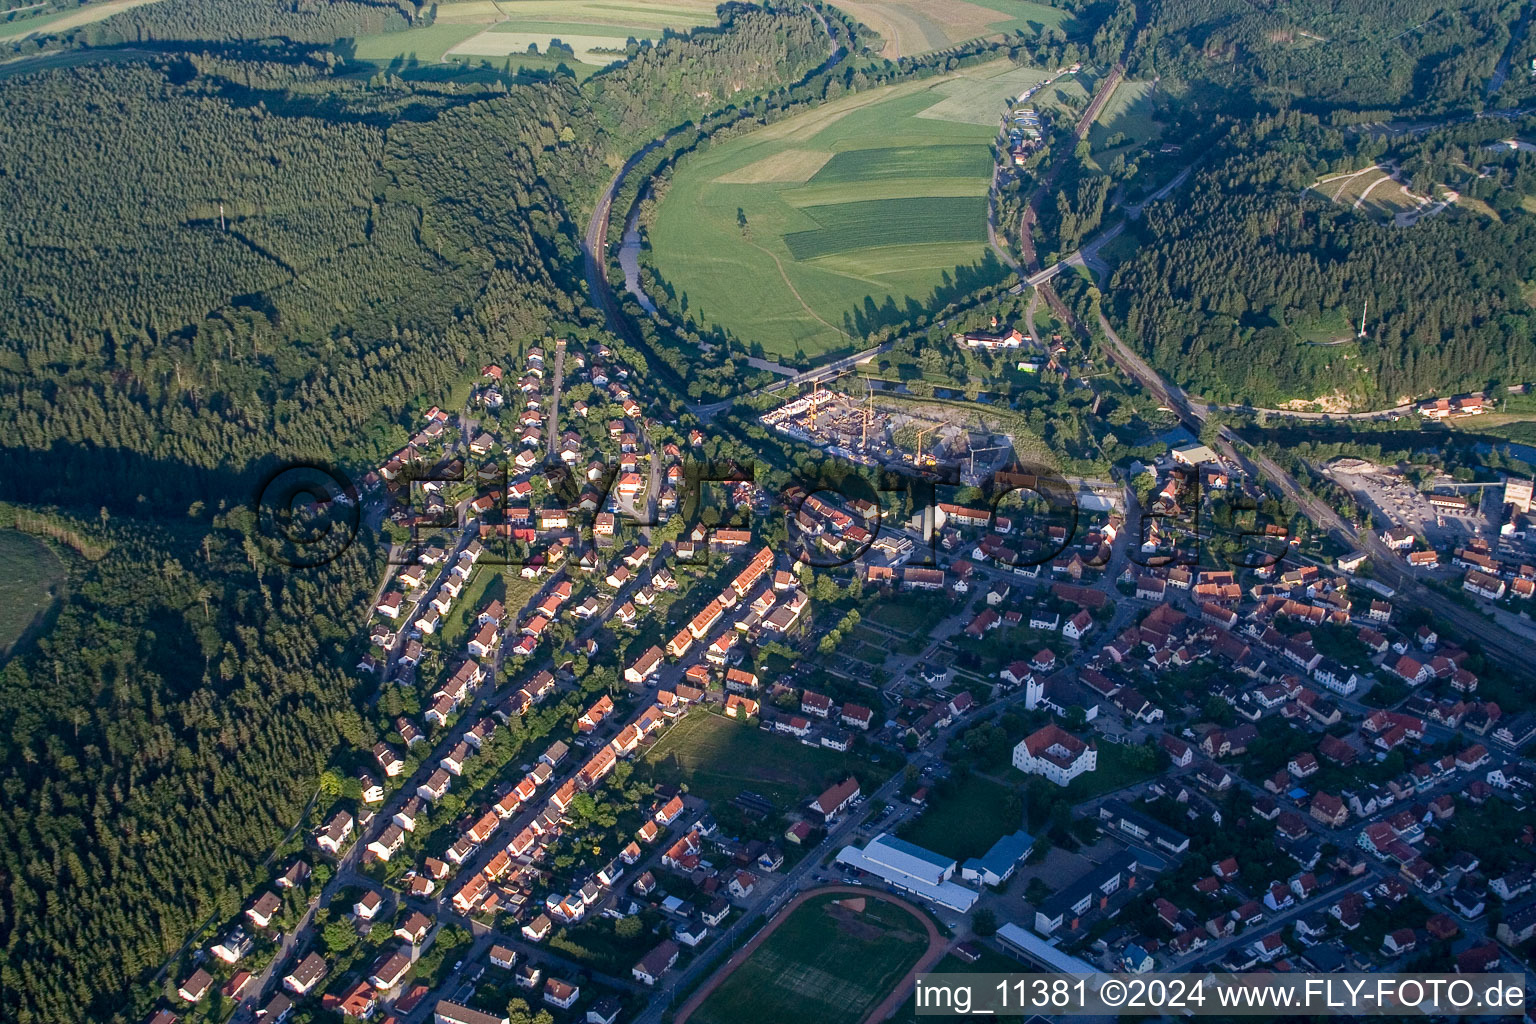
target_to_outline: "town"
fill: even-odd
[[[980,488],[888,520],[879,500],[737,478],[692,501],[687,466],[715,450],[709,433],[648,417],[631,371],[607,345],[562,340],[527,352],[516,370],[487,364],[462,410],[428,409],[415,439],[362,482],[358,499],[391,541],[391,575],[376,597],[358,670],[387,736],[322,785],[310,827],[199,953],[151,1024],[224,1018],[280,1024],[298,1009],[406,1024],[490,1024],[535,1011],[600,1024],[708,1014],[724,952],[828,887],[896,894],[946,929],[939,953],[970,969],[1066,971],[1516,969],[1536,930],[1536,829],[1525,814],[1536,772],[1521,752],[1536,736],[1536,710],[1462,638],[1439,635],[1423,611],[1399,608],[1367,563],[1432,550],[1405,525],[1384,529],[1379,552],[1339,552],[1254,520],[1227,538],[1203,536],[1198,520],[1264,494],[1246,466],[1191,439],[1114,488],[1067,482],[1068,523],[1040,479],[991,456],[983,464],[1008,495],[989,506]],[[881,454],[880,464],[926,466],[889,445],[889,423],[864,406],[816,383],[763,420],[799,441]],[[1530,481],[1504,483],[1498,554],[1477,529],[1447,556],[1488,601],[1529,598],[1536,573],[1509,554],[1531,508]],[[1201,547],[1219,547],[1227,564],[1213,568]]]
[[[1236,976],[1227,994],[1272,996],[1353,977],[1452,979],[1536,1011],[1536,7],[1527,4],[1091,3],[1074,0],[462,0],[12,0],[0,14],[5,282],[0,291],[0,693],[7,828],[0,836],[0,1024],[896,1024],[1018,1010],[1027,1023],[1141,1010],[1093,995]],[[1018,992],[1035,983],[1082,1006],[961,1003],[958,992]]]

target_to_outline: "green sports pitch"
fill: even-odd
[[[693,318],[780,358],[809,360],[829,351],[858,347],[874,330],[903,320],[1007,274],[987,244],[986,221],[995,142],[1007,102],[1040,79],[1040,72],[997,62],[938,77],[849,95],[681,160],[649,231],[651,258],[660,277]]]
[[[928,948],[922,925],[906,911],[873,895],[862,899],[850,893],[814,897],[792,912],[745,961],[721,981],[688,1018],[686,1024],[779,1024],[786,1021],[816,1021],[820,1024],[857,1024],[891,991]]]

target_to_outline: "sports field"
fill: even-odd
[[[1016,32],[1036,33],[1049,29],[1070,30],[1071,16],[1066,10],[1028,0],[832,0],[833,4],[851,14],[881,36],[885,42],[881,55],[893,59],[947,47],[977,37]]]
[[[1003,276],[1005,271],[987,246],[987,196],[993,165],[992,147],[1007,103],[1040,77],[1004,61],[852,95],[684,158],[648,234],[653,264],[680,304],[702,324],[718,326],[772,356],[807,361],[823,353],[859,345],[867,334]],[[958,102],[968,114],[958,117],[941,109]]]
[[[891,991],[927,948],[927,935],[917,920],[907,911],[877,898],[831,894],[812,898],[799,907],[688,1016],[688,1024],[780,1024],[787,1021],[815,1021],[819,1024],[857,1024]]]
[[[0,530],[0,654],[6,653],[38,615],[42,614],[64,590],[64,566],[47,544],[27,534],[13,530]]]
[[[714,0],[464,0],[438,5],[433,24],[405,31],[356,38],[354,58],[381,65],[404,61],[425,64],[456,62],[477,65],[487,61],[494,67],[506,71],[552,69],[563,63],[583,77],[624,57],[628,41],[658,40],[667,28],[680,32],[717,22]],[[558,40],[574,50],[574,58],[547,54],[551,41]]]

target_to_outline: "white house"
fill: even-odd
[[[1023,740],[1014,748],[1012,764],[1027,774],[1041,775],[1063,787],[1078,776],[1096,770],[1097,756],[1096,744],[1092,741],[1084,742],[1054,724],[1049,724]]]

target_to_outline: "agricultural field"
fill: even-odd
[[[0,20],[0,43],[14,42],[40,32],[52,34],[60,33],[102,20],[113,15],[156,0],[103,0],[64,8],[47,8],[40,6],[34,9],[13,11],[9,20]]]
[[[690,791],[712,802],[729,802],[744,790],[754,791],[785,809],[821,791],[824,787],[851,773],[858,762],[847,754],[820,747],[810,747],[790,737],[768,733],[756,727],[697,708],[668,730],[643,758],[657,781],[687,785]],[[867,789],[874,785],[862,768],[856,773]]]
[[[995,140],[1005,104],[1038,79],[1038,71],[1023,75],[1009,62],[996,62],[934,78],[851,95],[690,156],[680,163],[649,230],[650,261],[678,303],[702,324],[716,326],[773,356],[804,363],[826,352],[857,347],[867,334],[1005,275],[986,242],[986,215]],[[931,113],[957,97],[970,109],[990,110],[984,124]]]
[[[1090,128],[1089,139],[1094,155],[1099,157],[1121,151],[1125,148],[1137,148],[1159,138],[1162,130],[1157,122],[1158,94],[1153,82],[1128,80],[1121,82]]]
[[[381,66],[456,63],[472,66],[486,65],[503,72],[551,70],[563,64],[583,78],[624,57],[628,41],[658,40],[667,28],[680,32],[717,22],[714,3],[703,0],[508,0],[499,4],[488,0],[462,0],[438,5],[434,24],[399,32],[356,38],[352,58]],[[558,40],[574,50],[574,57],[548,52],[552,40]]]
[[[0,655],[6,654],[37,618],[45,613],[64,590],[65,577],[64,566],[47,544],[25,533],[13,530],[0,530]]]
[[[1038,68],[1018,67],[989,78],[961,77],[942,82],[934,89],[946,97],[920,113],[920,117],[975,124],[995,128],[1007,106],[1007,102],[1051,77],[1054,72]]]
[[[803,903],[688,1016],[688,1024],[774,1024],[794,1020],[813,1020],[824,1024],[858,1024],[875,1005],[890,992],[927,949],[927,937],[921,925],[905,910],[877,898],[829,894]]]
[[[833,0],[834,5],[844,10],[878,33],[885,42],[880,55],[890,59],[919,54],[983,36],[1020,32],[1034,34],[1049,30],[1072,31],[1072,15],[1065,10],[1029,0]]]
[[[1077,74],[1064,76],[1044,87],[1031,97],[1030,103],[1044,112],[1048,112],[1063,123],[1074,124],[1090,103],[1092,93],[1097,83],[1097,77],[1086,70]]]

